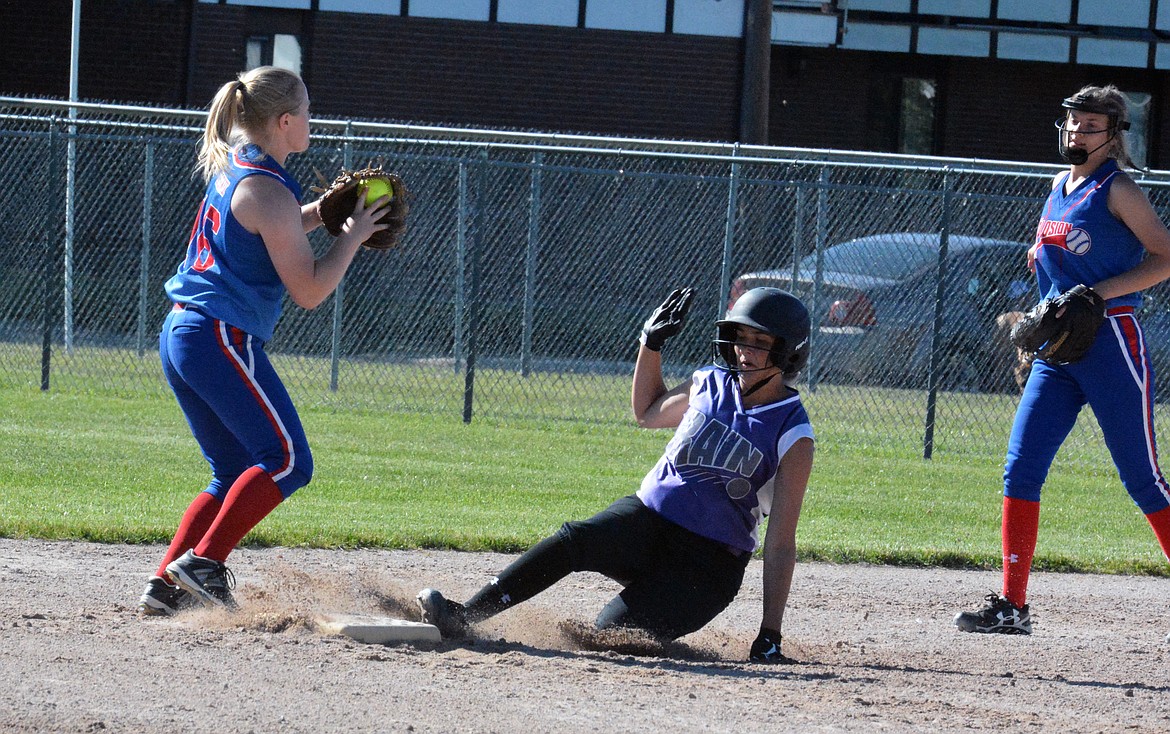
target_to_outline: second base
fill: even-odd
[[[395,618],[364,615],[340,614],[323,614],[314,619],[319,630],[327,634],[338,634],[347,636],[360,642],[375,644],[383,644],[395,642],[441,642],[440,631],[434,625]]]

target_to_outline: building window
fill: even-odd
[[[898,142],[898,152],[907,154],[930,155],[934,153],[936,85],[934,79],[910,78],[903,78],[902,84],[900,123]]]
[[[271,65],[290,70],[299,75],[301,74],[301,48],[299,40],[294,34],[274,34],[266,36],[253,36],[248,39],[246,46],[246,69],[250,70],[260,66]]]
[[[1127,147],[1134,164],[1143,169],[1147,167],[1149,131],[1149,119],[1152,97],[1149,93],[1135,92],[1125,92],[1128,114],[1131,125],[1126,134]]]

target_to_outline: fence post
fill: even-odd
[[[330,390],[335,393],[338,389],[339,381],[340,339],[343,322],[343,300],[345,276],[344,275],[334,291],[333,299],[331,347]],[[343,143],[343,169],[352,170],[352,122],[347,122],[345,129],[345,139]]]
[[[64,276],[64,289],[63,294],[64,316],[63,325],[65,350],[67,354],[73,354],[74,320],[73,308],[74,284],[73,277],[74,269],[75,231],[77,144],[77,126],[71,122],[68,128],[64,219],[65,225]],[[76,120],[77,108],[71,107],[69,112],[71,121]]]
[[[740,164],[733,161],[730,166],[728,186],[728,195],[726,209],[724,238],[721,271],[719,300],[716,312],[721,319],[730,299],[731,261],[734,251],[734,239],[737,222],[737,213],[738,187],[740,171]],[[733,145],[732,157],[738,156],[739,148],[739,142]]]
[[[943,348],[942,339],[943,310],[948,259],[951,206],[952,201],[948,169],[944,168],[943,179],[943,199],[941,227],[932,339],[928,375],[927,401],[923,441],[924,451],[923,458],[929,461],[932,457],[934,444],[935,423],[941,354]]]
[[[805,188],[797,183],[795,190],[793,237],[793,255],[791,285],[791,291],[796,292],[796,284],[800,275],[799,265],[803,257],[802,246],[805,237],[804,232],[804,215],[806,192]]]
[[[54,117],[50,119],[49,138],[49,162],[48,189],[44,204],[45,210],[43,233],[44,240],[43,285],[44,308],[42,330],[41,377],[41,391],[49,391],[50,385],[53,329],[56,322],[56,307],[60,300],[54,297],[54,278],[59,262],[57,254],[61,224],[64,220],[59,218],[58,202],[62,201],[62,187],[59,175],[62,169],[60,132],[58,118]]]
[[[817,188],[816,216],[815,227],[816,236],[815,247],[816,256],[812,298],[809,308],[814,322],[810,334],[810,357],[817,354],[817,320],[822,312],[821,307],[824,253],[827,243],[828,200],[829,167],[822,167]],[[815,392],[818,382],[818,362],[810,358],[808,382],[809,392]]]
[[[466,162],[460,161],[458,165],[457,219],[455,279],[454,288],[453,359],[454,370],[457,374],[463,362],[464,344],[464,310],[466,306],[466,285],[468,206],[468,172]]]
[[[140,283],[137,332],[137,353],[140,358],[145,355],[147,307],[149,284],[150,244],[152,225],[153,176],[154,156],[154,144],[147,140],[145,150],[143,196],[142,244],[140,259]]]
[[[521,362],[521,376],[527,377],[531,371],[532,348],[532,338],[534,327],[534,306],[536,290],[536,281],[537,259],[540,243],[539,239],[543,153],[536,151],[533,155],[533,166],[531,174],[529,219],[525,268],[525,282],[522,331]]]
[[[476,353],[476,332],[478,328],[479,295],[479,250],[484,238],[484,212],[483,199],[486,187],[484,181],[488,148],[484,148],[481,155],[482,160],[473,164],[469,201],[471,230],[466,254],[469,278],[467,319],[466,360],[464,390],[463,423],[471,423],[473,409]]]

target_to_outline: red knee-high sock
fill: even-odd
[[[1037,541],[1040,503],[1005,496],[1003,503],[1002,536],[1003,562],[1003,596],[1018,607],[1024,607],[1031,565]]]
[[[1159,542],[1163,554],[1170,560],[1170,507],[1154,512],[1145,516],[1152,528]]]
[[[166,578],[165,569],[168,564],[194,547],[204,535],[215,519],[222,505],[220,501],[208,492],[200,492],[185,511],[174,537],[156,573],[158,577]]]
[[[232,485],[227,494],[223,506],[215,520],[195,549],[195,555],[223,562],[244,536],[283,501],[283,496],[278,486],[260,466],[247,469]]]

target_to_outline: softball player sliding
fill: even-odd
[[[384,226],[375,223],[387,200],[380,200],[367,210],[361,198],[345,230],[320,259],[316,259],[305,234],[321,224],[317,202],[300,206],[301,188],[282,167],[288,155],[306,150],[309,144],[309,99],[304,85],[296,74],[273,67],[260,67],[221,87],[211,105],[198,160],[208,185],[192,231],[185,259],[165,288],[174,305],[160,333],[160,356],[166,377],[212,470],[212,481],[189,506],[168,549],[141,598],[138,611],[145,615],[170,615],[191,595],[206,605],[235,607],[231,591],[235,581],[224,562],[241,539],[280,503],[311,480],[312,457],[297,413],[264,350],[279,316],[285,290],[302,307],[313,309],[335,290],[362,242]]]
[[[418,598],[424,620],[437,625],[446,637],[461,635],[471,625],[531,598],[573,571],[596,571],[619,581],[625,589],[599,613],[597,627],[637,627],[662,640],[672,640],[701,628],[728,606],[740,588],[746,566],[758,544],[757,527],[765,515],[771,515],[764,541],[764,596],[762,625],[748,657],[761,662],[786,662],[781,652],[781,628],[796,558],[795,532],[813,460],[813,433],[799,395],[785,382],[795,378],[808,359],[809,313],[797,298],[775,288],[759,288],[746,292],[718,324],[717,350],[727,366],[699,368],[690,381],[668,390],[664,383],[660,350],[667,339],[680,332],[693,295],[690,289],[675,290],[645,323],[633,379],[631,408],[640,427],[678,427],[663,456],[645,478],[636,494],[621,498],[587,521],[569,522],[514,561],[464,605],[446,599],[435,589],[423,589]]]
[[[1153,427],[1153,377],[1148,351],[1134,310],[1143,300],[1139,291],[1170,277],[1170,235],[1143,192],[1119,166],[1131,164],[1123,133],[1128,127],[1125,98],[1115,86],[1087,87],[1063,101],[1064,117],[1057,121],[1060,153],[1071,167],[1055,177],[1027,262],[1036,275],[1041,298],[1053,297],[1079,284],[1088,285],[1106,300],[1107,317],[1084,359],[1061,367],[1037,358],[1028,377],[1010,435],[1004,478],[1002,541],[1004,563],[1002,595],[990,594],[983,609],[958,613],[954,623],[965,632],[1030,634],[1033,626],[1025,595],[1038,533],[1040,491],[1056,454],[1085,403],[1092,408],[1126,490],[1150,523],[1165,555],[1170,559],[1170,489],[1159,467]]]

